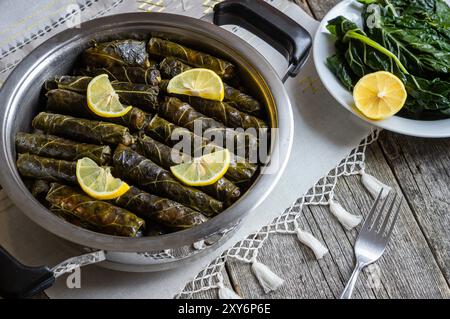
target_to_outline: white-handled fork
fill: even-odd
[[[352,295],[355,284],[359,275],[363,268],[376,261],[381,257],[385,250],[396,221],[398,217],[402,201],[401,199],[396,209],[394,209],[397,196],[396,193],[387,209],[387,203],[389,200],[389,195],[385,200],[380,210],[376,210],[380,201],[383,190],[381,190],[374,203],[369,214],[366,219],[358,236],[354,247],[356,259],[356,266],[340,298],[343,299],[350,299]],[[383,213],[387,210],[386,214]]]

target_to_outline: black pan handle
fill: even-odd
[[[301,26],[296,22],[269,4],[261,0],[226,0],[214,6],[214,22],[217,26],[231,24],[240,26],[255,34],[272,46],[283,55],[289,63],[289,68],[283,80],[284,82],[289,76],[294,77],[298,74],[308,55],[312,44],[312,39],[310,34]]]
[[[29,267],[22,264],[13,257],[0,245],[0,296],[4,298],[29,298],[43,291],[53,285],[55,278],[52,271],[47,267]]]

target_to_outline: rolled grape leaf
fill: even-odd
[[[223,203],[213,198],[201,191],[197,189],[180,184],[168,171],[155,164],[155,163],[127,147],[120,144],[116,149],[113,157],[114,169],[115,174],[121,176],[122,179],[127,180],[138,185],[151,193],[166,197],[199,211],[208,216],[211,216],[220,213],[223,209]]]
[[[52,210],[59,213],[70,214],[77,218],[82,222],[93,226],[97,230],[107,234],[130,237],[135,237],[138,233],[140,229],[145,227],[145,221],[132,213],[124,209],[113,205],[107,202],[96,200],[84,194],[81,190],[56,183],[53,183],[47,195],[46,199],[52,206]]]
[[[32,120],[32,126],[37,129],[53,134],[82,142],[98,144],[110,144],[114,145],[119,144],[129,145],[133,143],[133,138],[129,131],[126,127],[120,125],[109,123],[83,119],[73,117],[64,115],[41,112]]]
[[[241,111],[246,112],[252,115],[257,116],[261,114],[263,109],[260,103],[254,98],[227,84],[228,83],[223,83],[224,87],[224,101],[231,103],[236,108]],[[191,69],[191,67],[176,59],[171,57],[167,57],[159,64],[162,76],[165,78],[170,79],[181,73]],[[163,81],[165,82],[160,82],[160,89],[164,91],[167,87],[168,81]]]
[[[145,128],[145,132],[146,134],[163,143],[181,150],[189,155],[202,154],[203,149],[212,143],[211,141],[194,134],[185,128],[180,127],[156,115],[151,120]],[[237,156],[232,156],[232,161],[225,175],[227,178],[236,183],[242,183],[251,179],[257,169],[257,165],[249,162]],[[183,148],[179,147],[181,144]]]
[[[174,42],[153,37],[149,42],[147,48],[149,53],[153,55],[167,57],[175,57],[183,62],[196,67],[210,69],[217,73],[221,78],[228,79],[235,77],[237,71],[235,66],[231,63],[222,59],[213,56],[209,54],[194,50],[186,47]]]
[[[196,127],[201,130],[202,133],[209,129],[214,128],[226,128],[223,124],[209,117],[208,117],[197,111],[191,106],[175,97],[166,97],[161,105],[160,104],[159,111],[160,115],[170,121],[180,126],[184,127],[188,129],[192,132],[195,132]]]
[[[119,96],[120,100],[123,104],[136,106],[146,111],[154,111],[158,109],[158,104],[159,86],[152,86],[144,84],[137,83],[121,82],[112,82],[112,85],[115,91]]]
[[[76,173],[76,162],[53,159],[53,158],[42,157],[26,153],[24,154],[18,154],[18,159],[16,163],[19,173],[24,177],[48,181],[74,184],[77,182]]]
[[[146,123],[146,113],[138,108],[134,107],[122,117],[102,117],[97,115],[89,109],[85,94],[81,94],[74,91],[70,91],[65,89],[55,89],[47,92],[47,111],[95,120],[109,122],[125,126],[134,131],[138,131],[142,129]]]
[[[142,135],[137,138],[138,152],[150,159],[156,164],[168,170],[172,166],[191,161],[192,157],[184,153],[182,153],[145,135]],[[227,205],[231,205],[233,203],[239,198],[240,194],[239,188],[226,178],[221,178],[214,184],[198,188],[206,193],[223,202]]]
[[[97,68],[89,66],[83,69],[79,69],[75,70],[75,74],[86,76],[94,77],[103,74],[107,74],[111,81],[123,82],[136,83],[141,83],[153,86],[158,86],[161,80],[161,76],[160,71],[154,68],[154,66],[147,68],[138,67],[120,66],[114,66],[107,68]]]
[[[184,229],[196,226],[208,220],[209,219],[199,212],[185,206],[169,199],[150,194],[141,190],[133,186],[125,194],[113,200],[112,203],[133,212],[142,218],[149,219],[172,229]]]
[[[222,123],[227,127],[249,129],[247,128],[264,129],[268,127],[264,121],[256,117],[240,111],[231,104],[225,102],[215,101],[187,95],[177,95],[178,98],[187,103],[200,112]]]
[[[141,108],[145,110],[155,110],[158,104],[159,87],[144,84],[112,81],[111,84],[115,92],[117,93],[122,104],[126,105],[130,105]],[[45,82],[44,87],[46,90],[61,89],[68,90],[80,93],[84,95],[86,93],[88,85],[92,78],[88,76],[58,76]]]
[[[50,188],[50,182],[44,180],[38,179],[34,180],[30,188],[30,191],[33,196],[40,201],[43,205],[47,205],[46,199],[45,199],[47,195]]]
[[[152,63],[149,59],[146,49],[146,44],[144,41],[132,40],[116,40],[114,41],[101,43],[97,43],[92,47],[84,51],[83,56],[84,63],[88,66],[106,67],[117,66],[139,66],[145,68],[151,67]]]
[[[16,151],[19,153],[30,153],[40,156],[61,159],[69,161],[75,161],[84,157],[88,157],[95,161],[98,165],[106,165],[111,159],[112,153],[110,147],[76,142],[51,135],[23,133],[20,132],[16,134]]]

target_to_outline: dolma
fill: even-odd
[[[47,195],[46,199],[52,206],[52,210],[58,209],[59,213],[63,212],[73,215],[78,218],[83,222],[90,224],[104,233],[114,235],[131,237],[135,237],[138,233],[140,229],[145,227],[145,221],[132,213],[124,209],[113,205],[107,202],[96,200],[84,194],[78,189],[56,183],[53,183]]]
[[[168,170],[172,167],[181,163],[191,161],[191,156],[182,153],[145,135],[142,135],[137,138],[138,152],[150,159],[156,164]],[[227,205],[231,205],[233,203],[240,197],[240,189],[230,181],[223,177],[214,184],[198,188],[206,193],[223,202]]]
[[[149,59],[146,49],[146,44],[144,41],[132,40],[116,40],[114,41],[101,43],[97,43],[92,47],[84,51],[83,56],[84,64],[88,66],[106,67],[117,66],[139,66],[144,68],[148,68],[153,64]]]
[[[157,140],[165,144],[176,148],[181,143],[188,143],[191,147],[190,154],[194,155],[199,152],[198,150],[200,147],[200,151],[208,145],[212,143],[211,141],[196,135],[184,128],[178,126],[164,119],[157,115],[155,115],[145,128],[145,133]],[[232,156],[232,161],[225,175],[227,178],[236,183],[242,183],[251,179],[257,169],[257,165],[244,160],[244,159],[237,156]],[[183,148],[183,152],[187,152],[187,150]]]
[[[97,68],[89,66],[83,69],[78,69],[74,72],[79,75],[94,77],[103,74],[107,74],[112,82],[113,81],[135,83],[141,83],[153,86],[158,86],[161,80],[161,76],[160,71],[153,67],[147,68],[138,67],[120,66],[114,66],[107,68]]]
[[[135,106],[147,110],[152,110],[156,109],[158,102],[159,87],[144,84],[112,81],[111,84],[116,93],[117,93],[122,104]],[[46,90],[63,89],[85,94],[89,83],[92,79],[92,77],[84,76],[58,76],[45,82],[44,87]]]
[[[254,98],[227,84],[228,83],[223,83],[224,87],[224,101],[232,103],[234,107],[235,107],[241,111],[246,112],[252,115],[256,116],[261,114],[262,110],[261,104]],[[176,59],[171,57],[168,57],[159,63],[161,74],[164,78],[170,79],[181,73],[191,69],[191,67]],[[168,81],[163,81],[165,82],[160,82],[160,89],[164,91],[167,87]]]
[[[197,111],[191,106],[175,97],[165,97],[164,102],[160,105],[159,110],[160,115],[170,121],[180,126],[184,127],[188,129],[192,132],[196,132],[196,128],[201,130],[202,133],[209,129],[214,128],[225,128],[225,126],[212,118],[208,117]]]
[[[95,161],[98,165],[106,165],[111,159],[112,154],[110,146],[105,146],[90,144],[76,142],[51,135],[23,133],[20,132],[16,134],[16,151],[19,153],[30,153],[40,156],[61,159],[69,161],[75,161],[84,157],[88,157]]]
[[[82,119],[64,115],[41,112],[32,120],[32,126],[37,129],[53,134],[82,142],[98,144],[111,144],[115,145],[120,143],[126,145],[132,144],[133,138],[129,131],[126,127],[120,125],[97,121]]]
[[[185,95],[176,95],[178,98],[192,106],[196,110],[222,123],[227,127],[249,129],[249,128],[264,129],[268,127],[264,121],[256,117],[240,111],[231,104],[226,102],[216,101]]]
[[[159,86],[152,86],[144,84],[137,83],[121,82],[112,82],[112,85],[115,91],[119,96],[120,100],[123,104],[135,106],[147,111],[153,111],[157,110],[158,104]]]
[[[170,228],[175,229],[181,229],[190,228],[200,224],[208,220],[209,219],[199,212],[185,206],[169,199],[153,195],[143,191],[133,186],[131,186],[128,192],[112,201],[113,204],[133,212],[143,219],[148,220],[148,219]]]
[[[49,191],[50,187],[50,182],[44,180],[39,179],[35,180],[34,180],[30,190],[32,195],[37,199],[43,204],[46,205],[46,199],[45,199]]]
[[[223,209],[223,203],[213,198],[201,191],[197,189],[183,185],[176,180],[168,171],[162,168],[143,156],[134,151],[130,148],[120,144],[116,149],[113,156],[114,172],[122,178],[140,186],[146,190],[152,193],[169,198],[201,212],[207,216],[211,216],[220,213]]]
[[[76,173],[76,162],[60,160],[51,158],[43,157],[26,153],[24,154],[18,154],[17,164],[17,168],[20,174],[25,177],[44,180],[53,182],[57,182],[74,184],[77,182]]]
[[[209,54],[194,50],[186,47],[174,42],[154,37],[149,41],[147,49],[149,53],[153,55],[167,57],[175,57],[183,62],[196,67],[210,69],[217,73],[221,78],[228,79],[235,77],[237,71],[235,66],[231,63],[222,59],[213,56]]]
[[[157,115],[154,115],[144,128],[144,132],[154,138],[165,144],[173,147],[174,146],[181,142],[185,143],[189,143],[191,146],[191,150],[190,154],[194,154],[194,149],[210,143],[211,141],[208,140],[196,135],[187,129],[183,127],[178,126],[172,123]],[[184,152],[188,152],[185,149]]]
[[[253,134],[231,130],[221,123],[212,118],[208,117],[197,111],[190,105],[175,97],[166,97],[161,105],[159,109],[162,116],[171,121],[190,130],[192,132],[201,132],[205,138],[212,140],[216,144],[221,147],[226,148],[237,155],[249,158],[251,154],[256,158],[258,147],[258,140],[257,136],[261,134],[266,134],[267,129],[254,128]],[[249,118],[254,118],[246,114],[245,119],[250,119],[248,124],[252,123],[257,124],[259,122],[254,122]],[[217,112],[213,109],[209,110],[204,109],[210,113],[223,113]],[[239,112],[235,118],[239,118],[242,112]]]
[[[47,92],[47,101],[46,110],[55,113],[73,116],[100,121],[115,123],[129,128],[134,131],[138,131],[142,129],[146,122],[146,113],[138,108],[134,107],[122,117],[102,117],[97,115],[89,109],[85,94],[80,94],[76,92],[63,89],[55,89]]]

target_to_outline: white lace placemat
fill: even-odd
[[[63,276],[47,293],[51,298],[156,298],[191,297],[196,292],[212,288],[219,288],[219,296],[229,298],[237,296],[224,286],[220,273],[227,258],[235,258],[251,264],[253,271],[266,291],[276,289],[282,282],[282,274],[275,274],[257,260],[258,251],[271,233],[287,233],[297,235],[299,240],[314,250],[316,258],[326,258],[327,249],[310,234],[300,229],[296,221],[304,205],[330,205],[330,218],[337,218],[348,230],[360,223],[360,217],[349,214],[343,207],[333,200],[334,188],[339,177],[348,175],[361,174],[363,182],[371,192],[379,190],[381,183],[364,173],[364,153],[366,146],[377,137],[378,133],[338,105],[320,83],[311,58],[296,78],[288,80],[286,86],[292,102],[295,125],[294,144],[290,161],[277,187],[253,214],[245,218],[240,228],[220,251],[215,251],[195,262],[180,269],[157,273],[141,274],[122,273],[106,270],[99,267],[87,267],[82,269],[81,289],[69,289]],[[53,28],[47,29],[46,34],[33,36],[34,32],[21,34],[16,42],[9,42],[7,46],[0,46],[0,79],[4,78],[24,55],[51,35],[73,25],[77,21],[84,21],[101,15],[135,11],[161,11],[182,13],[199,18],[210,10],[217,1],[177,0],[168,1],[100,0],[79,0],[76,5],[86,7],[78,13],[73,10],[72,21],[68,23],[71,13],[66,13],[64,21],[56,16],[45,19],[37,14],[36,9],[28,11],[25,1],[13,1],[17,7],[20,3],[22,15],[31,11],[38,16],[30,18],[36,21],[43,21],[38,26],[45,29],[54,20],[61,22]],[[71,256],[61,241],[32,223],[0,191],[0,243],[21,261],[34,265],[42,264],[54,265]],[[283,73],[286,65],[281,56],[258,38],[239,28],[227,27],[229,31],[236,33],[258,49],[272,64],[279,73]],[[312,35],[319,24],[294,4],[284,0],[268,1],[303,25]],[[41,0],[32,5],[66,4],[75,1]],[[9,20],[0,27],[7,27],[17,20]],[[5,35],[0,34],[0,41],[4,41]],[[1,2],[0,11],[5,3]]]

